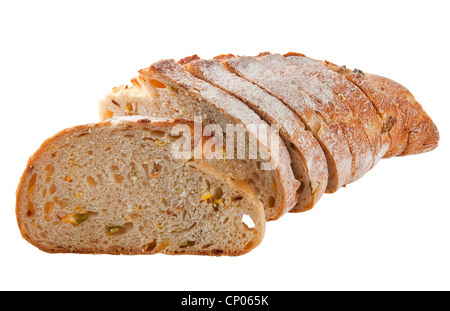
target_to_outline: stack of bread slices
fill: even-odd
[[[241,255],[255,248],[263,239],[266,221],[276,220],[288,212],[300,212],[310,210],[325,193],[332,193],[363,176],[383,158],[421,153],[433,150],[438,145],[439,133],[433,122],[406,88],[389,79],[306,57],[300,53],[277,54],[263,53],[255,57],[222,55],[206,61],[195,55],[178,61],[162,60],[139,72],[130,85],[115,87],[100,103],[100,122],[64,130],[46,141],[30,159],[17,190],[17,219],[23,238],[46,252],[102,253],[113,254],[155,254]],[[241,134],[224,131],[230,125],[242,130]],[[238,138],[243,138],[245,152],[240,155]],[[194,152],[183,153],[179,146],[188,147]],[[257,145],[256,152],[250,153],[252,143]]]

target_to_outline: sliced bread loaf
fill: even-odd
[[[164,60],[154,64],[147,69],[141,70],[139,78],[133,80],[133,86],[116,88],[100,104],[101,118],[131,114],[180,118],[192,120],[198,116],[202,117],[205,123],[218,124],[223,130],[229,125],[237,124],[243,126],[247,133],[247,138],[252,137],[258,140],[260,149],[276,162],[273,170],[262,170],[261,166],[264,162],[259,153],[256,160],[241,159],[236,155],[229,156],[224,160],[211,160],[211,165],[215,166],[239,180],[247,181],[263,203],[265,207],[267,220],[274,220],[292,209],[297,201],[297,193],[300,183],[293,175],[290,155],[284,142],[280,139],[276,146],[260,139],[254,129],[254,125],[265,128],[268,133],[274,132],[272,128],[244,103],[232,95],[202,80],[195,77],[179,64],[172,60]]]
[[[265,218],[263,206],[245,183],[233,180],[227,175],[210,166],[203,160],[177,158],[173,156],[174,144],[182,138],[170,134],[175,125],[187,125],[192,128],[190,122],[141,118],[123,118],[68,129],[45,141],[38,151],[31,157],[17,190],[17,220],[23,237],[42,250],[49,252],[100,253],[115,254],[152,254],[156,253],[175,254],[224,255],[239,255],[248,252],[261,242],[265,228]]]
[[[295,113],[275,97],[271,95],[259,87],[236,75],[227,70],[225,66],[218,60],[202,60],[197,57],[191,56],[179,62],[185,66],[185,68],[195,76],[212,84],[222,89],[235,96],[245,103],[267,122],[279,126],[281,136],[288,146],[292,161],[294,176],[301,182],[301,186],[298,191],[298,202],[291,212],[298,212],[310,209],[320,199],[326,188],[328,180],[328,172],[326,158],[320,146],[310,131],[306,130],[304,125]]]
[[[327,192],[331,193],[336,191],[342,186],[351,181],[352,175],[352,155],[346,139],[338,122],[327,122],[326,117],[319,112],[316,108],[316,103],[305,93],[299,91],[298,87],[288,81],[282,73],[270,69],[253,57],[235,57],[231,55],[222,55],[215,58],[222,61],[229,70],[248,81],[260,87],[277,98],[286,105],[301,119],[305,126],[305,128],[311,132],[320,144],[326,156],[328,168],[328,177]]]
[[[381,159],[390,147],[390,142],[389,135],[383,131],[383,123],[373,104],[361,90],[343,76],[330,69],[320,62],[298,53],[288,53],[284,55],[289,63],[299,66],[303,70],[311,75],[315,76],[334,93],[335,96],[351,109],[355,117],[358,119],[365,130],[371,146],[374,159],[372,168]]]
[[[270,69],[283,75],[287,84],[295,85],[298,91],[310,97],[314,102],[316,111],[318,111],[328,124],[338,124],[342,130],[352,155],[352,175],[349,182],[357,180],[370,170],[373,165],[373,155],[367,135],[359,119],[354,116],[352,111],[332,90],[320,77],[317,73],[304,66],[298,66],[279,54],[264,53],[257,57],[257,60]]]

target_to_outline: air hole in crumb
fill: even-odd
[[[194,241],[189,241],[189,240],[184,242],[178,247],[182,248],[191,247],[195,245],[197,243]]]
[[[131,115],[135,112],[134,111],[133,107],[131,103],[127,102],[125,106],[125,111],[123,111],[129,115]]]
[[[212,243],[208,243],[210,244],[206,244],[202,246],[202,249],[205,249],[210,247],[214,244]]]
[[[107,111],[106,111],[104,115],[106,119],[109,119],[113,117],[114,115],[115,114],[111,111],[109,110]]]
[[[53,176],[54,170],[55,170],[53,166],[49,164],[50,165],[47,165],[45,169],[46,175],[46,179],[45,179],[47,183],[50,181],[52,174]]]
[[[36,185],[34,184],[36,184],[36,180],[37,176],[36,173],[32,175],[29,181],[28,186],[27,193],[30,194],[34,191]]]
[[[98,184],[97,183],[93,177],[92,176],[88,176],[87,175],[86,180],[89,186],[94,187]]]
[[[158,177],[162,171],[163,168],[162,167],[160,164],[154,163],[152,171],[150,174],[150,178],[154,179]]]
[[[221,187],[217,187],[212,190],[212,194],[215,199],[219,199],[222,198],[223,194],[223,191]]]
[[[54,202],[48,201],[50,202],[47,202],[44,206],[44,211],[46,215],[45,216],[45,220],[49,222],[50,220],[50,215],[51,213],[54,209]]]
[[[53,195],[56,191],[56,186],[53,184],[49,186],[49,190],[47,191],[49,191],[49,195]]]
[[[142,169],[143,167],[145,174],[145,176],[148,180],[149,174],[150,176],[149,169],[148,163],[143,163],[142,165]]]
[[[162,166],[159,164],[155,163],[153,166],[153,172],[157,172],[158,173],[162,171]]]
[[[238,201],[243,200],[243,197],[241,196],[236,196],[232,198],[232,201]]]
[[[209,191],[210,189],[210,182],[208,180],[204,180],[205,186],[204,192],[205,191]]]
[[[163,83],[159,81],[154,79],[150,79],[149,82],[153,87],[158,88],[166,88],[166,85]]]
[[[115,182],[118,183],[122,183],[122,182],[124,179],[124,177],[118,174],[115,174],[114,177]]]
[[[149,253],[153,252],[157,245],[157,241],[156,239],[151,242],[146,244],[141,247],[141,251],[145,253]]]
[[[34,206],[32,202],[28,202],[27,206],[27,210],[26,215],[28,217],[32,217],[34,214]]]
[[[156,130],[150,130],[149,132],[150,136],[157,139],[161,139],[165,137],[165,132]]]
[[[269,208],[273,208],[275,205],[275,198],[272,196],[271,195],[268,199],[268,204]]]
[[[249,229],[251,229],[255,227],[255,224],[250,216],[245,214],[242,219],[243,224]]]
[[[89,150],[88,152],[87,150],[88,155],[92,156],[93,155],[93,151]]]

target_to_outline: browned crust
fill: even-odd
[[[53,247],[46,247],[42,245],[36,244],[28,240],[28,242],[40,250],[44,252],[52,254],[71,253],[77,254],[106,255],[153,255],[157,254],[174,255],[190,255],[213,256],[219,257],[224,256],[230,256],[232,257],[245,255],[249,252],[255,248],[246,249],[239,252],[226,251],[219,249],[207,250],[203,251],[199,250],[192,250],[188,249],[181,251],[169,251],[165,250],[161,251],[133,251],[117,248],[113,250],[104,250],[89,248],[82,248],[74,249],[67,247],[66,248],[60,247],[57,248]]]
[[[137,87],[140,88],[142,87],[137,78],[132,78],[131,81],[132,84]]]
[[[343,66],[339,66],[325,60],[324,64],[331,69],[343,75],[350,81],[360,88],[369,98],[383,118],[384,126],[384,130],[388,132],[391,142],[390,148],[384,156],[384,158],[427,152],[436,148],[439,141],[439,133],[436,126],[410,92],[405,87],[390,79],[375,75],[365,73],[360,70],[356,69],[352,71]]]
[[[259,53],[256,57],[262,57],[267,55],[271,55],[271,52],[263,52]]]
[[[199,56],[195,54],[196,55],[188,56],[178,61],[179,64],[183,66],[184,66],[190,63],[195,61],[200,60],[200,58]]]
[[[376,88],[366,77],[362,71],[358,70],[351,71],[344,66],[338,66],[328,61],[324,61],[324,65],[338,73],[344,75],[348,80],[361,89],[373,104],[382,118],[384,127],[383,131],[389,135],[390,141],[390,146],[384,156],[385,158],[397,155],[406,147],[407,142],[405,132],[403,126],[403,118],[398,108],[391,98],[382,93],[378,92]]]
[[[282,55],[286,57],[295,56],[302,57],[306,57],[306,55],[301,53],[293,52],[289,52]]]
[[[256,247],[261,243],[262,238],[250,248],[239,251],[232,251],[216,249],[203,251],[199,250],[167,251],[168,250],[144,252],[140,250],[133,251],[122,249],[111,249],[85,248],[55,247],[50,244],[44,245],[37,242],[30,236],[26,225],[21,216],[23,214],[21,210],[26,208],[26,185],[33,172],[36,165],[46,151],[54,148],[54,143],[63,138],[82,133],[86,133],[93,128],[110,126],[112,122],[118,122],[113,120],[108,120],[93,124],[80,125],[70,128],[61,131],[44,141],[39,148],[29,159],[19,182],[16,192],[16,218],[19,230],[23,238],[38,249],[48,253],[66,253],[89,254],[131,255],[158,254],[156,253],[175,255],[179,255],[183,254],[188,255],[223,256],[239,256],[247,253]],[[146,128],[170,128],[178,124],[186,124],[194,131],[194,122],[189,120],[179,119],[167,120],[163,120],[148,118],[143,118],[136,121],[120,120],[125,129],[134,126],[138,126]],[[260,203],[247,184],[242,181],[233,181],[228,175],[215,172],[215,174],[220,176],[241,189],[255,202]]]
[[[428,115],[407,88],[397,82],[381,76],[370,74],[366,74],[367,78],[378,88],[379,92],[383,92],[393,99],[400,111],[403,117],[403,124],[407,137],[407,143],[405,147],[398,156],[417,154],[430,151],[434,149],[438,146],[439,138],[439,133],[436,126]]]
[[[222,54],[220,55],[216,56],[212,59],[222,60],[220,61],[226,61],[226,60],[235,58],[236,56],[232,54]]]

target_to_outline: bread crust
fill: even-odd
[[[402,85],[394,81],[384,77],[372,74],[365,74],[370,82],[375,85],[380,93],[383,92],[389,96],[396,104],[403,118],[403,126],[407,136],[407,142],[405,148],[397,155],[401,156],[417,154],[430,151],[434,149],[438,146],[439,138],[439,133],[437,128],[432,120],[417,101],[408,89]],[[359,73],[359,75],[364,75],[364,73]]]
[[[31,244],[41,250],[48,253],[102,254],[121,255],[132,255],[155,254],[159,253],[177,255],[177,254],[196,255],[219,256],[239,256],[247,253],[259,245],[262,241],[265,229],[265,222],[264,209],[261,203],[245,181],[235,181],[229,176],[200,161],[196,162],[196,167],[209,175],[213,175],[218,180],[222,180],[240,190],[259,210],[260,217],[256,222],[261,226],[259,238],[254,243],[251,247],[237,251],[222,250],[218,249],[206,250],[194,250],[187,248],[182,251],[177,251],[163,250],[159,251],[153,250],[149,252],[140,250],[134,250],[132,251],[121,248],[104,248],[88,247],[84,248],[64,247],[53,246],[51,242],[45,243],[39,243],[31,237],[24,218],[25,205],[27,201],[27,184],[34,171],[34,169],[49,150],[56,149],[61,140],[88,133],[95,128],[110,127],[113,125],[118,125],[124,129],[131,128],[160,129],[169,129],[178,124],[183,124],[188,125],[194,132],[194,124],[192,121],[180,119],[169,119],[145,117],[136,116],[138,117],[123,117],[92,124],[80,125],[60,131],[55,135],[45,140],[37,151],[29,158],[26,168],[23,173],[16,191],[16,219],[22,237]]]

